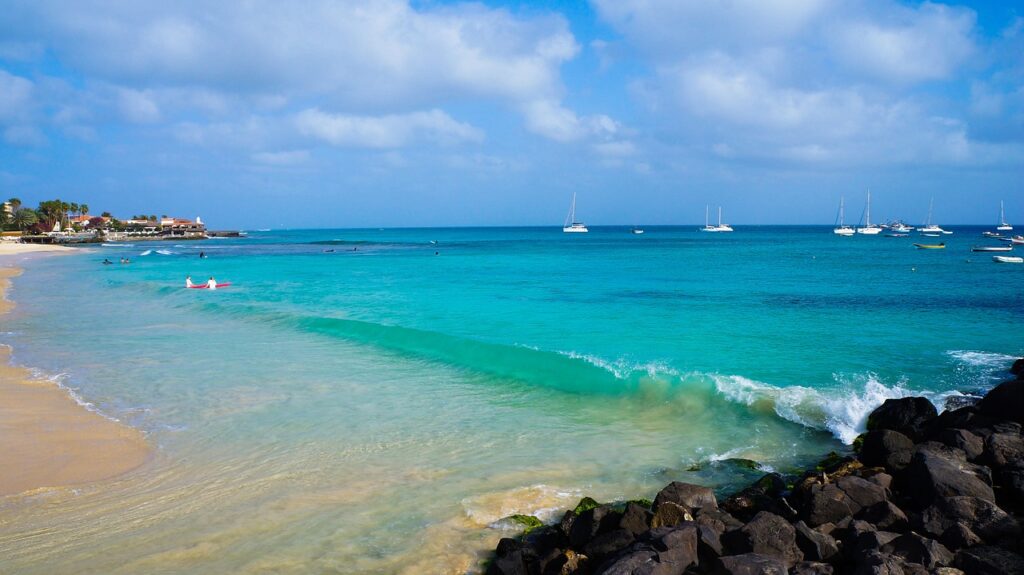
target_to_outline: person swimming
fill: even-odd
[[[113,262],[111,261],[107,258],[105,258],[102,263],[104,265],[112,265]]]
[[[208,281],[206,285],[208,289],[213,290],[217,289],[217,283],[214,277],[212,276],[211,276]]]
[[[185,284],[186,288],[190,288],[194,285],[191,279],[190,275],[186,277]]]
[[[199,255],[200,260],[201,259],[205,259],[207,257],[205,253],[206,252],[201,251]]]

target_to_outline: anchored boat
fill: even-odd
[[[570,210],[563,227],[563,233],[586,233],[589,231],[585,224],[576,221],[575,216],[576,194],[574,192]]]

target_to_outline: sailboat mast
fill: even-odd
[[[998,225],[1002,226],[1006,225],[1004,213],[1004,207],[1003,200],[1001,200],[1000,203],[1000,224]]]
[[[871,194],[869,190],[867,193],[867,201],[866,218],[865,222],[867,227],[871,226],[870,218],[871,200]]]
[[[840,211],[840,227],[844,227],[844,198],[845,197],[841,196]]]
[[[709,205],[706,205],[706,207],[705,228],[709,227]]]
[[[718,213],[718,227],[722,227],[722,217],[721,219],[722,212],[722,208],[723,207],[719,206]]]

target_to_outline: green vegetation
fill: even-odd
[[[574,515],[578,515],[588,510],[593,509],[601,505],[593,499],[589,497],[583,497],[579,502],[573,510]]]
[[[522,535],[526,535],[537,528],[543,526],[543,523],[537,517],[530,515],[515,514],[509,517],[511,521],[524,527]]]

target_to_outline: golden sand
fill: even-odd
[[[0,255],[13,255],[37,252],[53,252],[70,251],[74,249],[66,246],[50,244],[28,244],[5,241],[0,241]]]
[[[9,365],[10,348],[0,346],[0,471],[0,496],[15,494],[40,488],[83,484],[114,477],[138,467],[147,459],[149,448],[140,432],[88,410],[77,403],[62,389],[49,381],[34,379],[28,370]],[[0,315],[8,313],[14,304],[3,297],[10,284],[10,278],[19,275],[21,270],[14,268],[0,268]]]

